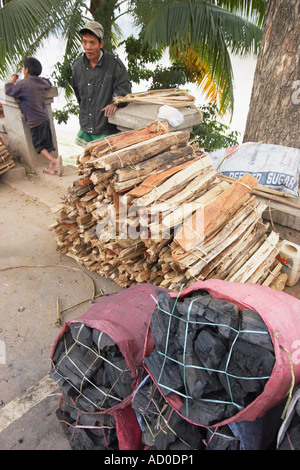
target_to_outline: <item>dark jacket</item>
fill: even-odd
[[[117,132],[116,126],[108,122],[108,118],[104,116],[104,112],[99,111],[113,101],[114,96],[124,96],[131,92],[131,85],[126,68],[119,58],[110,53],[103,51],[103,55],[95,67],[91,67],[85,54],[79,57],[74,63],[72,73],[73,88],[79,104],[80,108],[79,118],[81,130],[89,134],[111,134]]]
[[[20,80],[15,83],[16,84],[10,83],[5,84],[5,93],[10,96],[20,99],[20,109],[25,120],[29,126],[35,126],[49,119],[49,114],[44,101],[47,90],[52,86],[49,80],[41,77],[31,76]]]

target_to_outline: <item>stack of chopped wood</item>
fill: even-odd
[[[8,150],[0,136],[0,174],[7,172],[7,171],[15,166],[15,163],[12,156]]]
[[[183,90],[176,88],[169,89],[162,89],[152,90],[144,92],[132,93],[128,94],[125,96],[118,96],[114,97],[114,102],[117,104],[134,102],[152,104],[166,105],[171,106],[177,108],[181,108],[190,106],[194,107],[195,97],[193,96],[185,90]],[[199,110],[195,107],[199,112]]]
[[[273,344],[267,326],[256,312],[246,309],[240,312],[237,306],[226,301],[214,299],[206,291],[199,291],[181,300],[170,297],[168,293],[160,294],[159,301],[151,319],[151,333],[155,346],[149,356],[144,358],[145,367],[165,397],[172,397],[173,393],[182,401],[179,413],[197,425],[208,426],[217,425],[223,421],[233,417],[257,398],[262,392],[272,372],[275,362]]]
[[[267,205],[258,203],[251,193],[258,181],[249,174],[237,181],[227,183],[212,168],[211,157],[200,151],[197,145],[190,142],[190,134],[184,131],[170,132],[168,122],[155,122],[145,128],[113,135],[91,143],[77,161],[79,177],[69,189],[63,203],[56,208],[57,222],[50,228],[54,229],[58,248],[61,252],[73,257],[89,269],[113,280],[124,287],[143,282],[147,282],[178,291],[182,285],[188,286],[198,279],[203,280],[211,277],[240,282],[251,282],[269,285],[280,272],[282,266],[275,258],[278,253],[278,235],[273,232],[268,234],[269,225],[263,224],[261,216]]]

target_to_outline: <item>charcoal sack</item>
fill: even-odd
[[[60,386],[65,395],[66,411],[60,406],[58,410],[59,416],[70,414],[70,427],[74,429],[74,414],[86,422],[95,420],[93,435],[88,445],[92,446],[94,442],[101,447],[100,441],[97,441],[97,433],[106,427],[102,423],[104,414],[112,416],[114,425],[109,423],[108,428],[115,428],[119,450],[134,450],[140,448],[141,432],[135,414],[131,407],[133,392],[144,376],[143,359],[145,339],[148,325],[159,294],[164,290],[149,284],[144,284],[132,287],[118,293],[105,296],[91,306],[85,314],[76,319],[66,322],[54,341],[51,352],[51,366],[50,375]],[[76,431],[82,434],[85,424],[75,427]],[[74,433],[70,433],[74,445]],[[111,448],[115,449],[115,441]],[[87,426],[86,432],[91,433]]]
[[[298,334],[300,326],[300,301],[280,291],[276,291],[262,285],[232,283],[220,280],[198,281],[180,293],[162,293],[151,319],[145,344],[144,366],[166,400],[183,418],[194,424],[209,428],[223,426],[233,423],[251,422],[265,416],[267,412],[286,401],[292,385],[300,382],[300,361],[291,362],[298,343]]]

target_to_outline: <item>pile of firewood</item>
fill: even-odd
[[[2,139],[0,137],[0,174],[7,172],[7,171],[15,166],[15,163],[12,156],[8,150]]]
[[[256,283],[270,285],[279,274],[282,266],[277,260],[279,235],[269,230],[269,225],[262,222],[262,214],[267,205],[258,202],[252,192],[258,181],[249,174],[234,182],[224,181],[212,167],[210,155],[204,154],[197,145],[190,142],[190,133],[185,131],[170,132],[168,122],[155,122],[145,128],[116,134],[89,144],[78,160],[78,178],[69,189],[62,204],[56,207],[57,221],[51,227],[55,232],[58,250],[74,258],[88,269],[113,280],[123,287],[145,282],[178,291],[182,285],[188,286],[197,280],[216,278],[231,281]]]

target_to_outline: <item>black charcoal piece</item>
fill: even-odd
[[[144,444],[149,446],[150,450],[198,450],[204,447],[202,441],[204,434],[203,429],[198,427],[182,418],[165,400],[153,382],[148,380],[136,393],[132,402],[132,406],[142,417],[144,424],[143,429],[143,435],[142,439]]]
[[[153,339],[157,347],[163,345],[168,344],[167,336],[172,338],[176,333],[178,326],[179,321],[176,317],[174,307],[175,301],[170,299],[170,297],[166,294],[160,294],[158,302],[158,306],[154,310],[151,319],[150,327]]]
[[[88,385],[90,386],[85,387],[81,395],[77,396],[77,403],[79,408],[86,411],[91,412],[102,411],[121,403],[122,403],[122,399],[116,396],[113,391],[106,387],[102,386],[98,388],[92,385]]]
[[[178,364],[175,362],[168,359],[164,360],[165,359],[154,350],[147,358],[144,358],[144,361],[147,368],[155,378],[164,395],[166,396],[175,391],[179,391],[183,389],[183,383],[179,369]]]
[[[108,414],[92,413],[92,414],[84,412],[84,413],[77,407],[77,403],[65,395],[63,395],[60,404],[60,408],[56,410],[56,415],[62,426],[64,432],[69,441],[72,450],[117,450],[119,449],[116,430],[116,425],[114,417]],[[95,429],[89,429],[89,427],[95,427]]]
[[[207,430],[206,443],[207,443],[206,450],[241,450],[241,442],[239,438],[235,437],[228,426],[222,426],[217,429],[212,428]]]
[[[246,331],[240,334],[242,339],[251,343],[256,344],[265,348],[272,352],[274,351],[273,344],[269,333],[268,328],[261,317],[258,313],[248,309],[243,309],[241,317],[241,331]]]
[[[198,336],[195,340],[194,347],[197,357],[203,364],[207,369],[218,370],[221,361],[226,353],[226,348],[223,337],[219,335],[219,336],[210,331],[206,328],[199,332]]]
[[[131,386],[132,382],[131,372],[128,367],[123,357],[120,357],[111,364],[106,362],[104,364],[104,369],[108,377],[108,379],[111,385],[111,394],[118,397],[123,398],[123,399],[130,395],[133,391]]]
[[[88,327],[83,323],[80,322],[70,323],[70,330],[73,338],[75,342],[78,342],[80,346],[81,344],[90,348],[92,347],[92,332],[90,328]]]
[[[209,374],[194,354],[190,353],[185,353],[185,358],[183,361],[183,355],[179,353],[177,356],[178,362],[185,364],[179,367],[183,383],[185,384],[184,391],[186,396],[189,396],[196,400],[202,397],[203,394],[220,389],[221,385],[215,376]]]
[[[94,328],[92,331],[92,340],[94,345],[97,352],[102,354],[103,353],[107,352],[107,350],[111,347],[115,347],[116,343],[105,333]]]
[[[78,393],[78,391],[74,388],[72,384],[62,377],[63,376],[59,373],[53,368],[50,371],[50,377],[54,379],[57,384],[59,385],[62,390],[70,396],[76,396]]]
[[[274,354],[268,350],[257,345],[253,345],[245,341],[237,340],[232,350],[230,359],[227,370],[228,373],[236,377],[229,377],[229,381],[234,402],[245,405],[246,406],[262,392],[269,377],[271,375],[275,360]],[[229,392],[227,382],[224,375],[221,380],[225,389]],[[225,367],[225,359],[222,366]],[[261,379],[260,377],[265,377]]]
[[[176,309],[181,315],[187,319],[192,322],[196,322],[197,321],[197,317],[203,317],[205,313],[206,306],[206,302],[202,302],[202,298],[197,297],[192,300],[188,298],[187,298],[182,301],[178,301],[176,305]]]
[[[203,398],[193,402],[190,400],[184,401],[184,403],[180,410],[180,414],[195,423],[204,426],[210,426],[222,421],[224,416],[225,410],[225,405],[222,403],[207,402]]]
[[[55,365],[59,360],[60,358],[64,356],[69,348],[74,342],[73,338],[70,331],[67,331],[63,336],[58,342],[52,357],[52,361]]]
[[[185,321],[180,321],[178,327],[177,336],[177,340],[183,351],[184,350],[187,352],[192,352],[194,348],[194,343],[195,337],[198,331],[196,326],[189,323]]]

